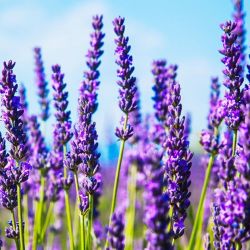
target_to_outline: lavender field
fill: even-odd
[[[249,2],[241,0],[224,0],[225,6],[214,1],[202,4],[192,0],[188,8],[200,7],[196,16],[177,1],[173,3],[152,4],[151,15],[157,10],[159,15],[154,15],[153,24],[159,18],[159,27],[165,27],[161,19],[175,8],[180,10],[178,18],[168,25],[173,26],[172,36],[183,45],[174,53],[175,42],[167,44],[169,51],[156,56],[160,50],[161,38],[148,27],[129,21],[129,17],[117,14],[111,17],[110,13],[101,2],[84,3],[84,6],[60,2],[60,9],[56,2],[37,5],[31,1],[24,1],[22,6],[17,3],[6,3],[1,1],[0,17],[7,22],[0,22],[0,58],[1,62],[0,93],[1,106],[0,133],[0,249],[64,250],[203,250],[250,250],[250,69],[248,39],[248,25]],[[204,49],[210,51],[206,44],[198,46],[196,42],[203,36],[218,45],[217,49],[212,48],[216,56],[198,55],[211,59],[211,73],[205,65],[191,59],[180,67],[174,55],[190,56]],[[179,17],[189,24],[196,21],[206,7],[214,11],[214,17],[200,19],[201,25],[206,25],[200,33],[190,27],[190,37],[185,37],[186,29],[178,36]],[[82,24],[86,32],[76,35],[86,38],[86,49],[77,50],[82,41],[75,38],[75,20],[80,24],[80,17],[74,13],[86,16]],[[64,20],[56,21],[47,17],[69,10],[73,6],[77,6],[71,15],[64,15]],[[227,20],[214,21],[228,6]],[[219,36],[205,28],[213,26],[219,29]],[[127,13],[136,13],[138,7],[136,2]],[[151,7],[145,2],[145,15]],[[163,6],[169,6],[169,10],[162,14]],[[138,18],[144,13],[139,5]],[[34,32],[30,17],[37,26]],[[50,7],[50,15],[48,9],[42,14],[44,6]],[[81,78],[73,76],[79,69]],[[150,68],[142,67],[150,60]],[[190,72],[188,78],[181,67]],[[33,58],[32,68],[29,63],[29,57]],[[44,21],[46,32],[41,28]],[[40,44],[31,44],[34,40]]]

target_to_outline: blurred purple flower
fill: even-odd
[[[36,83],[38,90],[39,102],[41,110],[41,112],[40,116],[43,121],[47,121],[47,120],[49,117],[49,106],[48,93],[49,95],[48,83],[46,80],[46,79],[43,61],[42,59],[41,48],[37,47],[35,48],[34,49],[35,69],[35,71],[34,69],[36,76]]]

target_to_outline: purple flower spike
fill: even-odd
[[[225,101],[224,106],[226,110],[226,115],[225,120],[226,124],[229,128],[233,130],[237,130],[244,118],[241,108],[242,100],[242,95],[241,86],[244,80],[242,76],[243,74],[243,69],[241,65],[240,59],[241,55],[241,48],[237,42],[237,37],[236,30],[237,24],[233,22],[229,21],[224,24],[220,25],[224,33],[222,36],[223,49],[220,50],[220,53],[224,56],[221,60],[225,66],[223,72],[225,76],[224,84],[228,90],[225,95]]]
[[[39,103],[41,108],[41,112],[40,116],[43,121],[46,121],[49,117],[49,106],[48,93],[49,95],[48,83],[46,80],[46,78],[44,70],[44,66],[41,53],[41,48],[37,48],[34,48],[35,68],[36,80],[36,84],[38,88]]]
[[[237,35],[238,44],[241,46],[241,58],[240,58],[242,66],[244,67],[245,65],[245,51],[246,47],[244,43],[245,43],[245,39],[246,31],[244,25],[245,27],[245,14],[243,10],[243,0],[233,0],[234,6],[234,11],[233,16],[235,23],[236,21],[237,26],[235,30],[235,31]]]
[[[7,130],[6,134],[6,138],[11,144],[10,155],[18,162],[25,159],[28,148],[27,145],[27,140],[26,135],[24,131],[24,124],[22,120],[22,116],[24,112],[23,108],[20,102],[20,97],[15,95],[18,87],[16,83],[16,77],[13,73],[13,69],[16,64],[11,61],[7,62],[4,62],[4,68],[2,72],[2,78],[0,82],[0,92],[2,95],[2,116],[5,126]]]
[[[70,140],[72,136],[71,127],[70,115],[70,111],[67,111],[68,105],[68,92],[65,91],[66,84],[64,82],[64,75],[61,71],[61,67],[59,65],[55,65],[51,67],[53,72],[52,76],[53,84],[52,86],[54,90],[55,91],[53,95],[54,99],[54,104],[56,111],[55,116],[57,121],[54,132],[54,136],[55,148],[60,148],[64,145],[66,145],[69,140]]]
[[[249,219],[249,183],[247,183],[235,176],[232,181],[227,182],[227,186],[225,190],[219,189],[216,190],[216,206],[218,206],[217,214],[215,220],[216,244],[221,246],[216,249],[236,249],[236,245],[240,245],[244,242],[249,239],[250,235]]]
[[[121,79],[116,82],[120,86],[119,93],[119,106],[122,111],[127,115],[132,112],[136,109],[137,102],[135,96],[137,91],[136,82],[136,78],[132,76],[134,70],[133,63],[133,58],[129,53],[131,48],[128,44],[129,38],[125,36],[124,37],[125,27],[124,23],[125,19],[123,18],[119,17],[114,19],[113,23],[115,32],[117,36],[115,40],[116,48],[115,52],[117,56],[116,64],[120,67],[117,70],[117,76]],[[120,139],[125,140],[132,136],[132,131],[124,121],[122,125],[122,128],[118,128],[116,134]]]
[[[110,227],[109,229],[108,227],[109,235],[109,240],[108,238],[110,245],[111,249],[123,250],[125,246],[124,243],[124,219],[122,214],[120,213],[114,213],[112,216],[112,221]],[[110,248],[108,248],[105,250],[109,250]]]
[[[208,120],[208,128],[209,130],[213,130],[215,127],[219,127],[226,114],[226,111],[223,105],[222,99],[221,101],[220,98],[220,85],[219,81],[217,77],[215,77],[211,79],[211,83],[210,102],[210,108],[209,113],[207,118]]]
[[[101,63],[100,58],[103,53],[101,49],[103,45],[103,39],[105,35],[102,32],[103,25],[102,20],[102,16],[94,16],[93,18],[92,25],[94,30],[91,35],[90,48],[87,54],[87,65],[89,69],[88,71],[84,72],[84,80],[82,83],[80,90],[80,95],[78,101],[78,112],[79,116],[77,125],[75,126],[74,135],[74,139],[71,143],[71,151],[67,156],[65,163],[69,169],[77,174],[78,168],[83,175],[83,177],[80,181],[81,192],[80,196],[82,203],[80,205],[80,209],[83,213],[87,208],[87,202],[84,195],[90,194],[95,196],[98,188],[101,183],[101,178],[97,179],[95,175],[98,173],[100,167],[99,160],[100,154],[98,151],[98,145],[97,141],[98,137],[96,129],[96,124],[92,120],[92,115],[96,110],[98,105],[97,100],[97,91],[100,84],[99,78],[100,74],[98,69]]]
[[[174,82],[177,75],[177,65],[171,65],[167,68],[167,62],[164,60],[158,60],[153,62],[153,66],[152,73],[154,76],[154,80],[155,86],[154,84],[153,88],[155,95],[153,98],[154,102],[155,116],[157,120],[164,123],[164,125],[168,127],[170,121],[167,120],[169,110],[169,106],[174,101],[171,96],[170,93],[171,84]]]
[[[167,193],[163,193],[163,189],[165,185],[164,180],[164,170],[162,164],[163,152],[158,150],[153,144],[148,144],[144,146],[142,160],[143,158],[143,165],[145,176],[145,190],[144,194],[145,202],[145,212],[144,221],[147,226],[146,236],[147,242],[146,250],[161,249],[173,249],[171,242],[171,238],[172,234],[167,231],[170,221],[169,217],[167,217],[169,210],[170,199]]]
[[[132,146],[133,145],[139,142],[142,136],[141,133],[141,129],[142,117],[140,107],[140,95],[139,90],[137,90],[134,97],[135,98],[136,108],[133,112],[130,113],[129,120],[130,123],[133,128],[133,136],[130,138],[129,142]],[[119,136],[118,137],[119,139]]]
[[[82,193],[79,194],[81,203],[79,206],[80,211],[84,214],[86,213],[89,207],[89,200],[88,196],[87,196]]]
[[[6,172],[6,171],[1,170],[0,173],[0,204],[4,207],[10,210],[13,210],[16,206],[17,208],[17,187],[15,182]]]
[[[98,69],[101,63],[100,58],[102,56],[103,52],[102,48],[103,46],[103,39],[105,35],[102,31],[103,25],[103,20],[102,22],[103,16],[99,16],[97,15],[93,17],[92,24],[94,30],[91,34],[90,48],[87,53],[86,58],[87,56],[87,66],[89,70],[84,72],[84,80],[80,89],[81,94],[85,96],[90,104],[90,109],[92,114],[96,111],[98,106],[97,99],[97,91],[100,84],[99,78],[100,74],[100,73]]]
[[[19,239],[19,227],[17,222],[16,227],[16,231],[13,226],[13,222],[11,221],[9,221],[8,224],[9,224],[7,228],[5,230],[5,234],[7,238],[14,239]]]
[[[152,72],[154,76],[154,80],[155,84],[153,88],[155,93],[154,100],[155,117],[156,117],[162,127],[161,131],[166,134],[160,138],[161,146],[166,150],[163,160],[166,179],[165,183],[168,193],[171,205],[173,209],[173,214],[171,218],[172,222],[172,226],[171,231],[176,239],[182,236],[184,232],[184,221],[187,215],[185,210],[189,207],[190,203],[189,199],[191,194],[189,191],[189,187],[191,183],[189,179],[190,177],[191,160],[193,155],[189,149],[189,145],[188,136],[186,128],[185,117],[181,116],[182,107],[181,103],[180,86],[176,80],[177,72],[177,65],[172,65],[166,66],[166,60],[153,61],[153,68]]]
[[[29,127],[31,139],[31,144],[33,152],[30,161],[31,161],[31,165],[36,169],[42,169],[45,174],[48,170],[46,160],[47,162],[48,150],[46,146],[45,141],[40,129],[40,125],[36,116],[34,115],[33,115],[29,117]]]

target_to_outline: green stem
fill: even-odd
[[[28,244],[29,240],[29,225],[28,212],[28,195],[26,195],[28,194],[24,195],[24,204],[26,204],[26,207],[27,209],[24,210],[24,216],[25,226],[27,229],[27,231],[26,229],[24,233],[25,235],[25,243]]]
[[[125,230],[125,238],[126,242],[125,246],[125,250],[133,250],[134,229],[135,215],[136,197],[137,193],[136,191],[137,171],[137,167],[134,163],[131,167],[130,171],[130,175],[128,187],[129,199],[129,206],[126,213],[126,222],[127,222]]]
[[[197,211],[193,228],[189,244],[188,249],[188,250],[192,250],[195,249],[195,245],[197,241],[197,240],[200,236],[202,228],[203,219],[204,209],[204,204],[207,190],[210,178],[211,172],[215,157],[215,154],[211,154],[206,172],[205,179],[202,190]]]
[[[41,231],[40,237],[41,243],[43,243],[46,233],[48,227],[51,220],[53,210],[54,206],[54,202],[50,202],[47,214],[46,215],[45,221]]]
[[[45,193],[45,179],[43,175],[41,175],[41,180],[40,193],[40,197],[38,205],[38,209],[37,224],[38,224],[37,229],[38,232],[36,232],[40,235],[42,230],[41,225],[42,216],[43,212],[44,199]]]
[[[112,216],[114,212],[116,204],[117,194],[118,186],[119,184],[120,172],[123,156],[125,144],[125,140],[122,139],[121,141],[119,155],[116,170],[115,180],[113,189],[113,193],[111,207],[110,215],[109,219],[109,223],[108,228],[110,228],[112,220]],[[128,121],[128,114],[126,114],[124,124],[124,129],[126,129]],[[105,249],[108,248],[109,242],[108,243],[109,231],[106,236]]]
[[[72,228],[71,214],[70,209],[70,202],[69,197],[68,190],[65,189],[64,191],[65,197],[65,201],[66,215],[68,231],[69,235],[70,245],[70,250],[74,250],[74,238]],[[63,158],[65,158],[67,149],[65,144],[63,147]],[[67,170],[65,166],[64,168],[64,177],[66,180],[67,176]]]
[[[70,242],[70,250],[74,250],[74,238],[72,228],[71,218],[70,209],[70,204],[68,192],[67,190],[64,191],[65,195],[65,200],[66,214],[67,224],[69,236]]]
[[[14,211],[15,210],[11,210],[12,218],[12,222],[14,230],[16,231],[16,221]],[[15,239],[16,249],[20,250],[18,249],[20,249],[18,241],[18,239]]]
[[[38,223],[37,224],[38,216],[38,208],[39,204],[36,200],[35,204],[36,203],[35,215],[33,229],[33,237],[32,248],[33,250],[37,249],[38,235],[38,227],[37,229]]]
[[[92,250],[92,237],[91,232],[92,234],[93,218],[93,210],[94,204],[93,195],[89,194],[89,207],[88,222],[88,250]]]
[[[81,212],[79,208],[80,204],[81,204],[79,192],[79,186],[78,175],[76,171],[74,174],[75,184],[77,200],[76,201],[76,206],[79,212],[80,226],[80,250],[84,250],[85,248],[85,229],[84,220],[84,216]],[[77,234],[76,234],[77,236],[79,235]],[[75,212],[77,211],[76,209]],[[79,221],[78,219],[77,221]]]
[[[17,184],[17,194],[18,210],[18,217],[19,231],[20,247],[21,250],[25,250],[24,234],[23,221],[23,214],[22,207],[21,190],[21,184],[19,184],[21,183]]]
[[[80,232],[81,248],[79,249],[84,250],[85,250],[85,222],[83,214],[80,218]]]

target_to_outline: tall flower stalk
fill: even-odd
[[[154,61],[152,72],[154,76],[155,84],[153,88],[155,92],[154,101],[155,115],[158,121],[163,127],[165,131],[165,135],[160,142],[161,145],[165,150],[163,162],[164,166],[165,184],[164,191],[169,195],[170,203],[169,217],[171,221],[169,225],[169,231],[172,233],[174,240],[180,237],[184,234],[184,221],[187,215],[186,211],[190,204],[189,198],[191,194],[189,190],[189,187],[191,183],[190,178],[190,169],[192,164],[191,161],[193,154],[190,152],[188,139],[185,128],[185,117],[181,115],[182,107],[181,103],[180,86],[176,80],[177,72],[177,66],[175,65],[166,66],[166,61],[164,60]]]
[[[41,120],[45,122],[48,120],[49,116],[49,106],[48,93],[49,95],[48,83],[46,80],[44,65],[42,58],[41,48],[37,47],[35,48],[34,49],[35,69],[36,80],[35,78],[35,80],[38,90],[39,102],[41,111],[40,116]]]
[[[66,150],[67,152],[66,146],[72,136],[71,128],[70,113],[67,109],[68,105],[68,92],[65,91],[66,84],[64,82],[64,75],[61,71],[61,67],[59,65],[55,65],[51,67],[53,72],[52,76],[54,93],[54,104],[56,111],[55,115],[57,122],[55,126],[54,132],[55,146],[56,151],[60,154],[61,152],[63,160],[66,156]],[[74,240],[73,236],[71,215],[70,210],[69,191],[71,182],[69,180],[70,177],[68,172],[66,166],[63,167],[64,187],[64,192],[66,213],[67,225],[69,234],[70,244],[70,249],[73,250],[74,248]]]
[[[152,143],[148,142],[144,145],[143,156],[142,155],[143,163],[143,167],[145,175],[145,189],[144,193],[145,205],[145,211],[144,222],[147,227],[145,238],[146,236],[146,248],[144,248],[148,250],[159,249],[173,249],[172,243],[171,241],[173,234],[167,230],[170,223],[170,219],[168,215],[169,210],[170,206],[170,198],[168,193],[164,192],[163,189],[165,185],[164,176],[163,160],[164,150],[160,150]]]
[[[115,40],[116,48],[115,52],[117,56],[116,63],[119,67],[117,71],[117,76],[120,78],[117,82],[120,88],[119,91],[119,106],[124,114],[124,116],[121,121],[121,128],[116,128],[116,135],[121,141],[119,155],[116,170],[115,182],[114,183],[112,200],[111,205],[109,224],[109,230],[112,222],[112,217],[116,207],[117,191],[119,182],[120,172],[123,156],[124,151],[125,143],[133,134],[133,129],[128,122],[129,118],[129,114],[135,110],[137,104],[134,98],[137,89],[135,84],[136,78],[132,76],[134,69],[132,65],[133,61],[132,57],[129,53],[131,48],[128,44],[129,38],[124,36],[125,28],[124,21],[126,19],[119,17],[114,19],[113,23],[115,34],[118,36]],[[105,247],[107,248],[109,244],[107,235]]]
[[[92,249],[92,236],[94,205],[94,196],[98,195],[97,190],[101,183],[101,178],[96,178],[96,175],[99,170],[99,160],[100,155],[97,151],[98,144],[97,141],[97,134],[95,124],[92,120],[92,116],[97,109],[98,105],[97,100],[97,91],[100,84],[99,77],[100,76],[99,67],[101,63],[100,57],[102,56],[103,52],[102,48],[103,44],[104,33],[102,31],[103,25],[102,16],[95,15],[97,16],[93,16],[92,25],[94,30],[91,34],[90,48],[86,56],[87,58],[87,62],[88,70],[84,72],[84,80],[81,85],[80,90],[80,95],[78,101],[78,108],[79,118],[77,126],[76,126],[70,154],[68,154],[66,163],[69,169],[73,171],[75,178],[77,201],[79,209],[80,229],[80,249],[84,249],[86,244],[87,249]],[[88,229],[85,231],[85,226],[84,217],[88,211]],[[79,173],[84,176],[82,183],[79,183],[78,177]]]
[[[235,30],[235,32],[237,35],[237,42],[240,46],[241,48],[241,52],[240,61],[243,68],[243,73],[246,61],[246,57],[245,52],[246,48],[245,43],[246,38],[245,21],[245,15],[243,5],[243,0],[233,0],[234,10],[233,15],[233,19],[237,26]]]
[[[25,249],[24,233],[23,214],[22,198],[21,187],[21,183],[27,181],[29,175],[30,165],[25,162],[26,157],[28,148],[27,147],[27,140],[22,119],[23,112],[23,108],[20,101],[20,97],[16,95],[17,90],[16,77],[13,72],[14,65],[16,64],[11,61],[7,62],[4,62],[4,68],[2,72],[1,87],[0,92],[2,96],[2,115],[5,126],[7,130],[6,135],[6,139],[11,143],[10,153],[9,166],[2,171],[2,175],[5,176],[5,180],[11,180],[12,186],[17,196],[17,203],[18,225],[20,248],[21,250]],[[9,186],[7,183],[6,187],[8,191]]]
[[[130,147],[126,152],[125,157],[127,160],[126,164],[127,184],[128,204],[126,208],[126,212],[125,235],[125,250],[132,250],[134,247],[134,231],[136,215],[136,203],[138,190],[137,181],[138,177],[138,173],[142,172],[141,162],[140,158],[140,147],[142,143],[143,139],[142,117],[140,107],[140,96],[138,90],[135,95],[136,109],[132,112],[130,114],[129,120],[134,130],[133,136],[127,141]]]
[[[190,249],[199,244],[196,238],[198,234],[199,239],[201,237],[203,221],[204,210],[204,206],[206,197],[207,190],[209,185],[211,173],[212,173],[214,162],[218,153],[219,147],[219,127],[221,123],[225,116],[225,109],[222,104],[222,100],[220,100],[220,85],[217,77],[211,79],[211,85],[210,100],[209,113],[207,118],[208,122],[207,129],[202,131],[201,134],[200,143],[205,151],[209,154],[208,164],[205,175],[205,179],[204,181],[196,215],[189,244]]]

